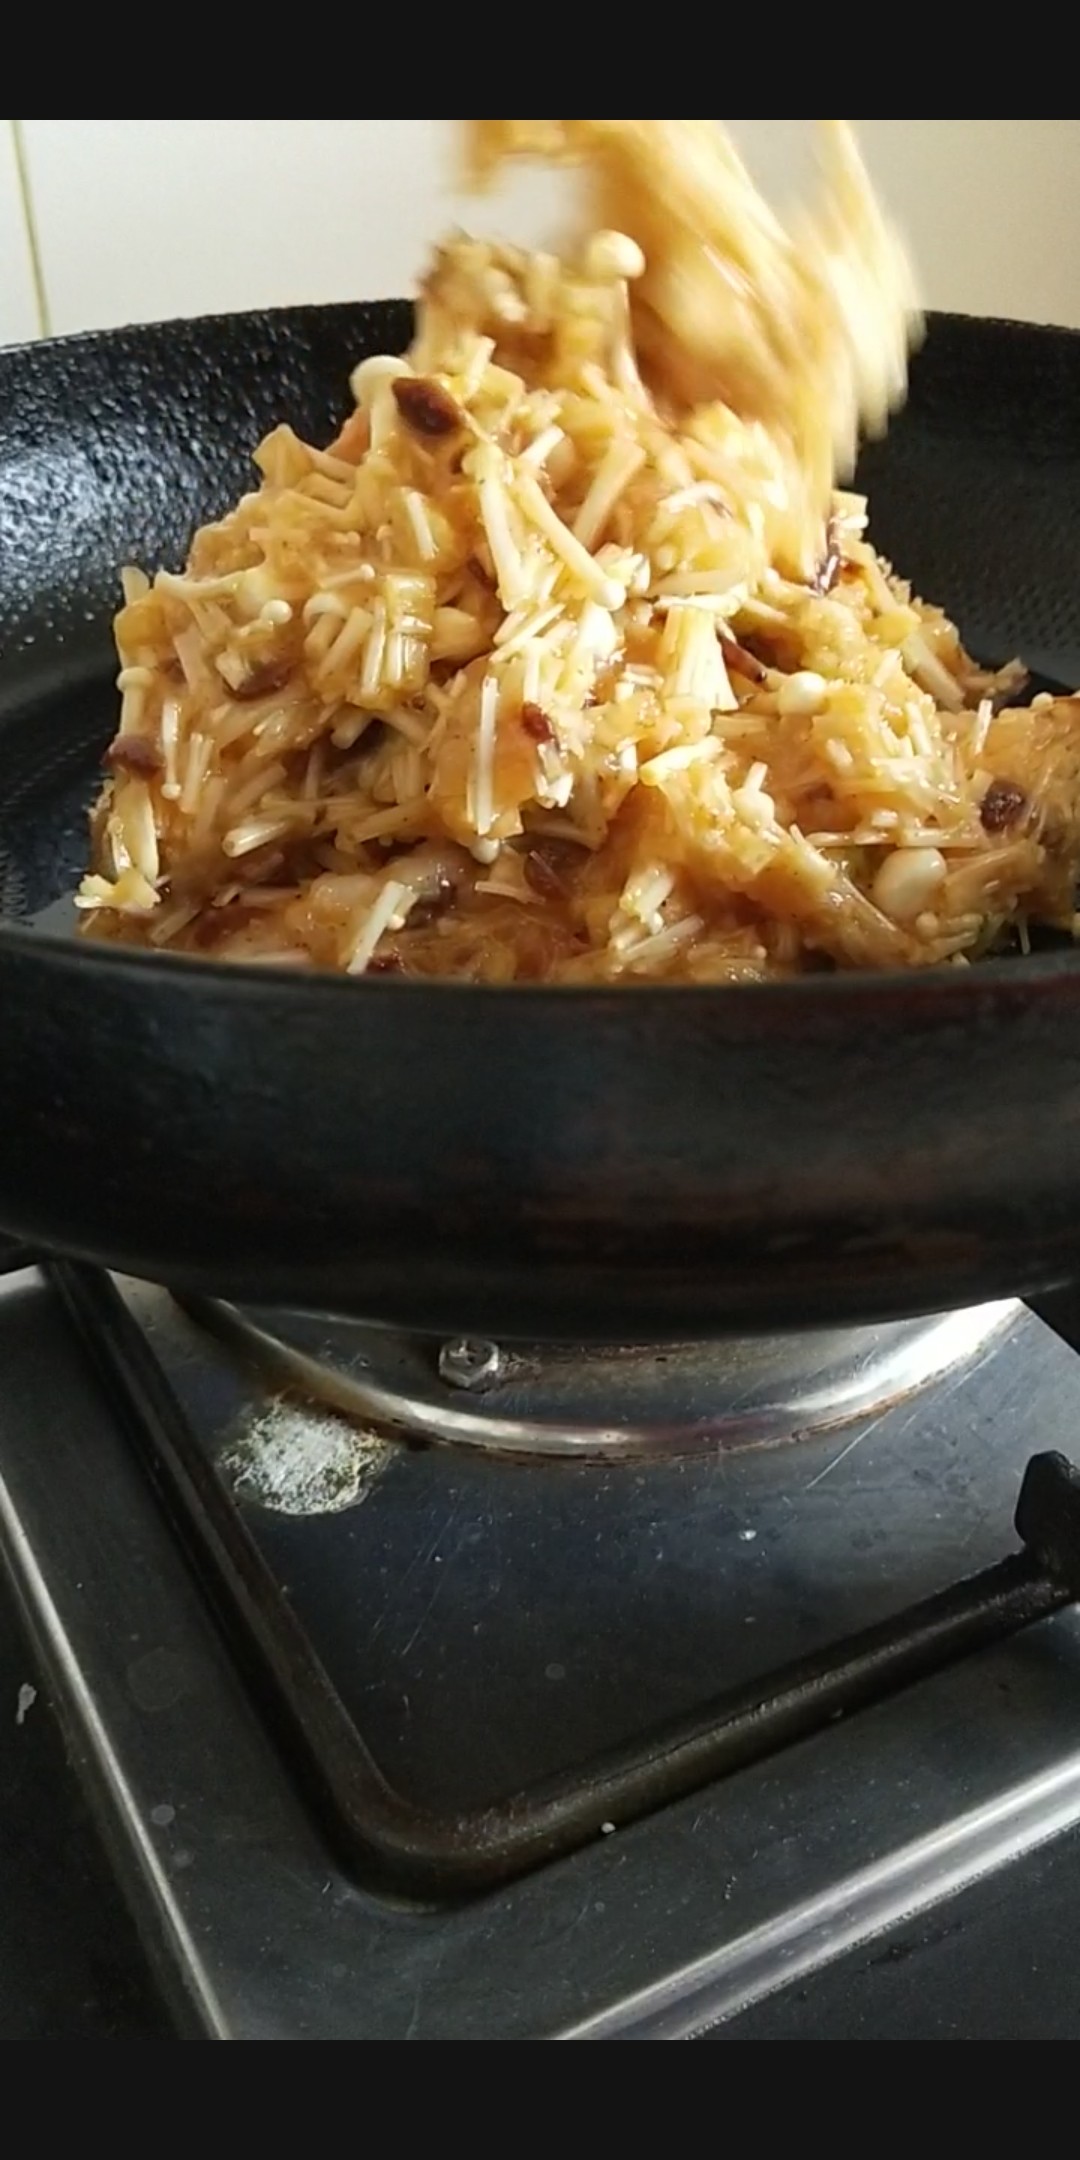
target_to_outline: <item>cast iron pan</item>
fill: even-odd
[[[348,371],[364,354],[405,344],[410,312],[391,304],[246,317],[58,343],[0,355],[0,1230],[190,1290],[445,1330],[655,1339],[903,1315],[1053,1285],[1080,1266],[1080,959],[1061,952],[926,978],[820,979],[772,990],[492,991],[385,981],[292,980],[92,949],[36,924],[73,887],[85,856],[85,816],[115,715],[109,625],[122,563],[180,564],[192,527],[225,508],[248,483],[247,452],[277,420],[325,440],[345,411]],[[1022,654],[1044,678],[1080,683],[1080,339],[1065,333],[939,318],[917,372],[910,412],[868,464],[878,543],[961,620],[981,657]]]

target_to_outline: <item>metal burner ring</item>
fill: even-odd
[[[252,1312],[202,1300],[185,1306],[192,1318],[232,1340],[277,1383],[387,1437],[522,1458],[634,1461],[773,1446],[872,1416],[977,1358],[1003,1332],[1019,1309],[1012,1303],[871,1329],[653,1349],[486,1344],[481,1376],[472,1357],[467,1371],[457,1355],[477,1348],[358,1325]]]

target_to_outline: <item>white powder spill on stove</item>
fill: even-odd
[[[284,1398],[273,1403],[226,1449],[221,1466],[239,1497],[249,1499],[269,1511],[291,1517],[310,1517],[344,1512],[365,1503],[399,1451],[380,1436],[330,1412]]]

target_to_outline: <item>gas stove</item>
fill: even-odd
[[[1080,1360],[1046,1323],[1018,1305],[864,1333],[643,1351],[422,1341],[339,1324],[192,1305],[83,1267],[10,1255],[0,1290],[0,1542],[122,1886],[182,2031],[220,2038],[693,2038],[741,2031],[758,2008],[1018,1865],[1080,1824],[1080,1486],[1068,1464],[1080,1427]]]

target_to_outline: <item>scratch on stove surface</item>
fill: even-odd
[[[552,1940],[552,1947],[562,1949],[585,1926],[595,1910],[595,1901],[593,1891],[590,1887],[578,1912],[556,1935]]]
[[[805,1489],[808,1494],[815,1491],[839,1469],[857,1450],[868,1439],[871,1428],[867,1428],[856,1435],[844,1449]]]
[[[445,1564],[436,1576],[423,1612],[401,1654],[403,1658],[409,1655],[427,1626],[437,1606],[447,1578]],[[438,1565],[440,1558],[440,1549],[446,1545],[462,1511],[462,1502],[459,1497],[455,1502],[445,1523],[430,1545],[426,1558],[429,1564]],[[451,1553],[446,1558],[454,1558]]]
[[[388,1595],[387,1602],[367,1636],[366,1647],[371,1650],[399,1611],[403,1594],[419,1572],[432,1566],[461,1515],[464,1504],[463,1497],[459,1494],[454,1497],[448,1516],[415,1555],[396,1584],[394,1596]],[[424,1614],[401,1655],[411,1651],[428,1620],[440,1594],[444,1577],[441,1573],[437,1578]]]

